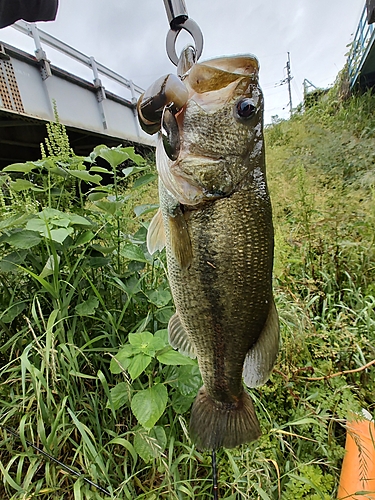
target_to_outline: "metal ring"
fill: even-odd
[[[201,31],[199,27],[196,22],[189,18],[184,23],[177,26],[176,30],[169,29],[166,40],[166,48],[167,54],[172,63],[176,66],[178,65],[179,58],[177,55],[175,46],[177,38],[181,30],[185,30],[192,36],[195,43],[196,55],[196,60],[198,60],[202,53],[203,49],[203,36]]]

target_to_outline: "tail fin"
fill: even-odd
[[[208,395],[206,389],[202,386],[193,404],[190,423],[190,432],[193,440],[199,448],[208,449],[216,449],[220,447],[233,448],[241,444],[258,439],[261,433],[259,424],[251,398],[245,391],[238,402],[232,404],[215,401]]]

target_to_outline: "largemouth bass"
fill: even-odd
[[[222,446],[229,448],[258,439],[260,427],[251,398],[244,388],[243,380],[248,387],[255,387],[267,382],[279,350],[279,324],[272,291],[272,275],[274,242],[271,205],[266,179],[263,133],[263,98],[258,82],[258,63],[255,57],[248,55],[216,59],[192,65],[182,81],[166,77],[142,98],[138,108],[141,122],[152,128],[152,113],[147,115],[147,103],[157,87],[163,89],[157,119],[161,121],[162,132],[158,143],[156,155],[159,180],[160,210],[151,222],[148,235],[148,246],[151,253],[166,246],[169,281],[176,309],[168,325],[170,344],[184,354],[197,358],[204,385],[199,391],[191,411],[190,434],[200,448],[216,449]],[[173,102],[165,96],[173,86],[180,88]]]

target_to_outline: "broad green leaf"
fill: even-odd
[[[183,355],[177,351],[176,351],[171,348],[171,350],[156,356],[159,362],[160,362],[166,365],[195,365],[196,363],[194,360],[188,357]]]
[[[125,382],[121,382],[113,387],[110,391],[113,406],[115,410],[117,410],[124,406],[129,404],[129,398],[130,384]],[[109,401],[105,407],[110,408]]]
[[[101,201],[99,200],[100,201],[95,201],[95,206],[107,213],[113,215],[115,214],[117,210],[122,208],[123,204],[120,202]]]
[[[180,392],[177,391],[173,393],[172,400],[172,406],[176,413],[183,414],[185,414],[189,409],[191,405],[195,398],[195,396],[185,396],[180,393]]]
[[[95,202],[93,201],[98,201],[106,197],[109,194],[106,192],[102,192],[98,191],[100,192],[94,192],[89,194],[88,197],[89,200]]]
[[[10,184],[10,189],[17,192],[30,189],[36,187],[33,183],[25,179],[16,179],[16,181],[11,181]]]
[[[157,179],[157,175],[152,173],[148,173],[150,174],[146,174],[140,177],[134,182],[133,187],[135,189],[139,188]]]
[[[14,227],[14,228],[18,228],[27,220],[29,216],[26,214],[22,214],[24,215],[16,215],[12,216],[0,221],[0,230],[6,229]]]
[[[141,280],[139,279],[135,276],[132,276],[127,279],[126,279],[124,283],[125,289],[126,290],[128,294],[133,295],[137,294],[141,289]]]
[[[147,260],[141,247],[135,244],[127,243],[129,244],[127,244],[121,248],[120,252],[121,256],[126,258],[130,260],[134,260],[140,262],[147,262]]]
[[[164,324],[168,324],[169,320],[175,312],[175,309],[172,307],[165,307],[160,309],[155,312],[155,317],[159,322]]]
[[[19,251],[12,252],[8,254],[2,259],[0,261],[0,269],[4,272],[15,272],[19,271],[19,265],[23,264],[25,259],[28,254],[27,250],[17,250]]]
[[[148,351],[150,354],[154,356],[155,352],[160,350],[164,348],[165,347],[165,343],[163,339],[159,337],[154,336],[148,347]]]
[[[4,241],[17,248],[26,249],[32,248],[40,243],[41,239],[40,235],[37,232],[28,230],[22,230],[13,233],[8,237]]]
[[[140,376],[146,369],[152,361],[152,357],[148,355],[143,353],[139,353],[130,358],[127,370],[133,380]]]
[[[134,436],[134,448],[138,455],[147,463],[160,456],[163,451],[156,438],[152,436],[148,432],[143,429],[139,429]]]
[[[167,444],[167,439],[165,431],[163,427],[159,426],[155,426],[149,431],[149,435],[155,438],[163,452]]]
[[[70,224],[71,220],[67,217],[62,217],[64,218],[57,218],[51,219],[47,222],[51,225],[59,227],[67,228]]]
[[[139,333],[130,333],[128,337],[129,343],[133,346],[139,349],[143,349],[147,347],[152,340],[153,338],[153,334],[147,331]]]
[[[84,170],[69,170],[69,173],[75,177],[86,182],[97,184],[99,185],[101,182],[102,178],[100,175],[96,174],[92,175],[88,171]]]
[[[46,188],[42,188],[35,185],[31,187],[31,190],[35,192],[43,193],[48,191],[48,190],[47,186]],[[53,190],[51,187],[51,193],[53,196]]]
[[[171,380],[170,385],[178,389],[182,395],[187,396],[195,396],[198,390],[202,385],[202,379],[198,367],[195,363],[194,365],[186,365],[174,368],[170,376]]]
[[[64,228],[54,229],[50,231],[50,238],[54,241],[58,243],[63,243],[64,240],[73,232],[73,228],[69,227],[68,228]]]
[[[26,308],[27,304],[26,302],[19,302],[14,304],[7,309],[5,309],[4,313],[0,315],[0,320],[5,323],[11,323],[18,315],[22,313],[25,308]]]
[[[131,408],[134,415],[140,424],[147,429],[151,429],[164,412],[167,404],[168,394],[166,387],[160,383],[149,388],[136,393],[132,399]]]
[[[19,172],[28,173],[30,172],[37,167],[34,163],[30,162],[25,162],[27,163],[18,163],[12,164],[3,168],[2,170],[6,172]]]
[[[134,147],[125,147],[127,148],[122,148],[123,151],[127,152],[128,155],[130,160],[132,160],[136,165],[140,165],[145,163],[145,159],[140,155],[136,153],[135,154]]]
[[[143,171],[147,168],[146,166],[142,167],[132,166],[131,167],[127,167],[123,169],[122,168],[122,172],[126,178],[127,177],[130,176],[129,175]]]
[[[55,265],[55,257],[52,255],[51,254],[48,258],[46,263],[42,271],[39,276],[39,277],[44,278],[54,273]],[[59,265],[60,260],[60,256],[58,254],[57,257],[57,261]]]
[[[110,366],[110,371],[115,374],[121,373],[123,369],[126,370],[130,362],[130,358],[139,351],[135,350],[129,343],[121,349],[111,361]]]
[[[93,249],[103,254],[103,255],[107,255],[111,253],[117,248],[116,246],[112,246],[106,247],[100,244],[92,244],[91,247]]]
[[[85,244],[91,241],[95,236],[95,235],[92,231],[88,230],[80,234],[76,241],[75,240],[75,245],[78,246]]]
[[[138,217],[142,215],[146,214],[155,210],[158,208],[159,208],[159,204],[147,204],[143,205],[140,205],[135,207],[134,210],[135,215]]]
[[[154,337],[162,339],[164,346],[169,346],[168,329],[162,329],[155,332]]]
[[[155,337],[149,332],[140,332],[142,333],[129,334],[129,340],[130,344],[141,351],[145,354],[152,356],[154,356],[156,352],[164,347],[165,345],[162,339]]]
[[[119,165],[129,159],[129,155],[127,151],[123,148],[118,147],[114,148],[102,147],[98,147],[94,150],[97,154],[97,155],[106,160],[111,166],[114,169]]]
[[[155,305],[159,308],[161,308],[165,306],[171,301],[172,297],[169,291],[161,288],[158,288],[160,289],[146,291],[145,293],[151,303]]]
[[[113,171],[112,173],[109,169],[102,167],[98,166],[94,166],[90,168],[89,172],[96,172],[100,173],[109,174],[113,175]]]
[[[128,235],[129,241],[133,244],[140,245],[144,243],[146,243],[147,237],[147,231],[144,227],[140,227],[140,228],[136,233],[132,235]]]
[[[86,218],[76,214],[69,214],[69,217],[71,225],[90,226],[92,226],[92,223],[87,219]]]
[[[63,219],[67,216],[66,215],[65,213],[59,210],[52,208],[47,207],[38,214],[39,217],[44,220],[55,219]]]
[[[88,260],[90,267],[95,268],[105,267],[107,265],[111,262],[111,259],[110,258],[100,257],[89,257]]]
[[[99,305],[99,301],[97,297],[92,296],[92,297],[81,303],[76,306],[75,309],[78,315],[83,316],[90,316],[94,314],[96,309]]]
[[[41,168],[45,168],[48,170],[55,168],[55,163],[52,159],[47,157],[48,158],[46,158],[32,162],[36,167]]]
[[[44,235],[44,236],[48,236],[47,225],[46,227],[46,222],[40,219],[41,218],[36,218],[28,221],[26,225],[26,229],[32,231],[36,231]]]
[[[54,174],[62,177],[66,179],[67,178],[69,177],[69,174],[67,170],[59,166],[57,166],[50,169],[50,171]]]

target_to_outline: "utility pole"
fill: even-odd
[[[288,60],[286,64],[287,73],[287,77],[286,79],[288,84],[289,98],[290,116],[292,116],[293,110],[292,102],[291,85],[291,81],[293,77],[291,75],[290,58],[290,54],[288,51]]]
[[[291,76],[290,58],[290,54],[288,51],[288,60],[286,64],[287,76],[287,77],[282,80],[277,84],[274,85],[276,86],[283,85],[287,83],[288,84],[289,100],[288,107],[289,105],[290,112],[290,116],[292,116],[293,112],[292,98],[291,89],[291,81],[293,78],[292,74]]]

